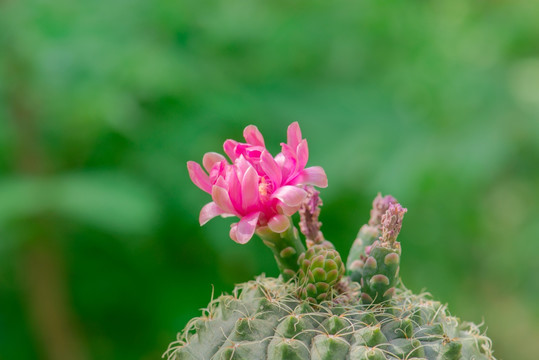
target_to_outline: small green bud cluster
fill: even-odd
[[[299,257],[300,268],[298,273],[299,289],[299,294],[302,299],[315,303],[331,298],[334,287],[341,279],[345,271],[344,265],[338,252],[326,243],[326,245],[314,245]]]

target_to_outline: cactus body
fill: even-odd
[[[260,277],[253,281],[239,285],[231,295],[223,295],[211,302],[201,317],[193,319],[181,334],[178,342],[172,344],[167,353],[169,360],[320,360],[324,359],[339,360],[419,359],[438,360],[493,359],[488,338],[482,335],[475,324],[460,322],[457,318],[450,316],[445,306],[422,295],[413,295],[407,290],[397,289],[389,306],[367,305],[352,297],[346,297],[346,302],[339,302],[339,297],[322,303],[314,307],[306,301],[297,298],[298,284],[293,281],[285,283],[278,279]]]

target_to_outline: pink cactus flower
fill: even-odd
[[[187,165],[190,177],[194,184],[211,195],[213,201],[205,205],[200,212],[199,221],[202,226],[211,219],[219,215],[223,217],[232,216],[240,217],[240,221],[231,225],[230,236],[234,241],[243,244],[249,241],[258,227],[267,226],[272,232],[281,233],[287,230],[290,225],[289,217],[298,211],[307,194],[303,185],[327,187],[327,178],[323,169],[318,166],[305,168],[308,158],[307,140],[303,139],[298,123],[294,122],[287,129],[287,143],[281,143],[282,151],[274,157],[266,149],[263,137],[255,125],[250,125],[245,128],[243,133],[246,143],[242,143],[231,140],[226,140],[223,147],[232,163],[229,163],[223,155],[211,152],[204,154],[202,164],[207,174],[197,162],[189,161]]]

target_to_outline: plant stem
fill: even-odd
[[[257,234],[272,251],[276,260],[278,266],[284,280],[286,281],[295,276],[299,268],[298,261],[299,256],[306,251],[304,246],[299,237],[299,234],[297,230],[294,226],[290,226],[284,233],[275,233],[266,227],[262,227],[257,230]]]

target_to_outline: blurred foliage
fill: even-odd
[[[240,139],[243,127],[252,123],[259,126],[271,151],[276,152],[290,122],[299,121],[311,151],[309,164],[325,167],[331,185],[321,193],[325,203],[321,217],[325,234],[345,256],[359,226],[367,220],[370,203],[378,191],[393,194],[409,209],[401,236],[404,252],[401,272],[407,286],[416,291],[427,289],[463,319],[487,323],[498,359],[536,359],[539,352],[539,256],[539,41],[539,3],[530,1],[329,1],[139,1],[1,1],[0,8],[0,359],[47,358],[47,347],[29,306],[33,292],[25,258],[36,243],[47,244],[58,257],[73,327],[77,327],[84,354],[91,359],[158,359],[178,331],[208,303],[211,293],[226,291],[261,272],[278,274],[269,251],[256,239],[241,247],[228,238],[229,219],[216,219],[199,229],[197,212],[209,198],[190,183],[185,164],[187,160],[200,160],[205,151],[218,151],[225,138]]]

